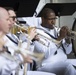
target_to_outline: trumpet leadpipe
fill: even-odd
[[[15,23],[15,27],[16,26],[26,31],[27,31],[28,27],[22,25],[22,26]]]
[[[44,40],[46,38],[47,39],[54,42],[54,43],[59,44],[62,42],[57,40],[56,40],[50,37],[49,35],[42,31],[41,33],[41,31],[37,31],[38,35],[42,36],[43,38],[44,36]]]

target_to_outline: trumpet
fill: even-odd
[[[40,37],[38,41],[44,45],[46,46],[45,40],[43,39],[47,39],[56,43],[57,44],[58,44],[62,41],[57,41],[56,39],[52,38],[46,33],[42,30],[40,28],[34,27],[25,26],[20,24],[16,24],[14,25],[20,28],[20,31],[22,31],[26,33],[26,34],[25,35],[27,36],[25,37],[28,37],[28,35],[26,35],[27,34],[29,33],[32,28],[36,28],[36,31],[37,33]]]

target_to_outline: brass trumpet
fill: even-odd
[[[37,32],[36,30],[37,34],[41,37],[39,38],[43,38],[41,39],[39,40],[38,41],[44,45],[46,45],[44,42],[42,39],[48,39],[49,40],[55,42],[57,44],[58,44],[62,41],[58,41],[52,38],[42,30],[40,31],[41,30],[36,27],[32,27],[26,26],[19,24],[15,24],[15,26],[17,26],[20,30],[17,31],[21,31],[26,32],[25,36],[27,34],[29,33],[32,28],[36,28]]]

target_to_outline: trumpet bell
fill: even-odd
[[[21,31],[27,33],[27,27],[25,28],[26,27],[22,25],[20,26],[16,24],[15,24],[11,30],[12,35],[13,34],[18,34],[16,33]]]

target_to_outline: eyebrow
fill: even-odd
[[[16,18],[16,16],[10,16],[10,18]]]
[[[50,20],[57,19],[57,17],[53,17],[55,18],[44,18]]]
[[[11,16],[9,17],[13,19],[13,21],[18,17],[14,16]]]

